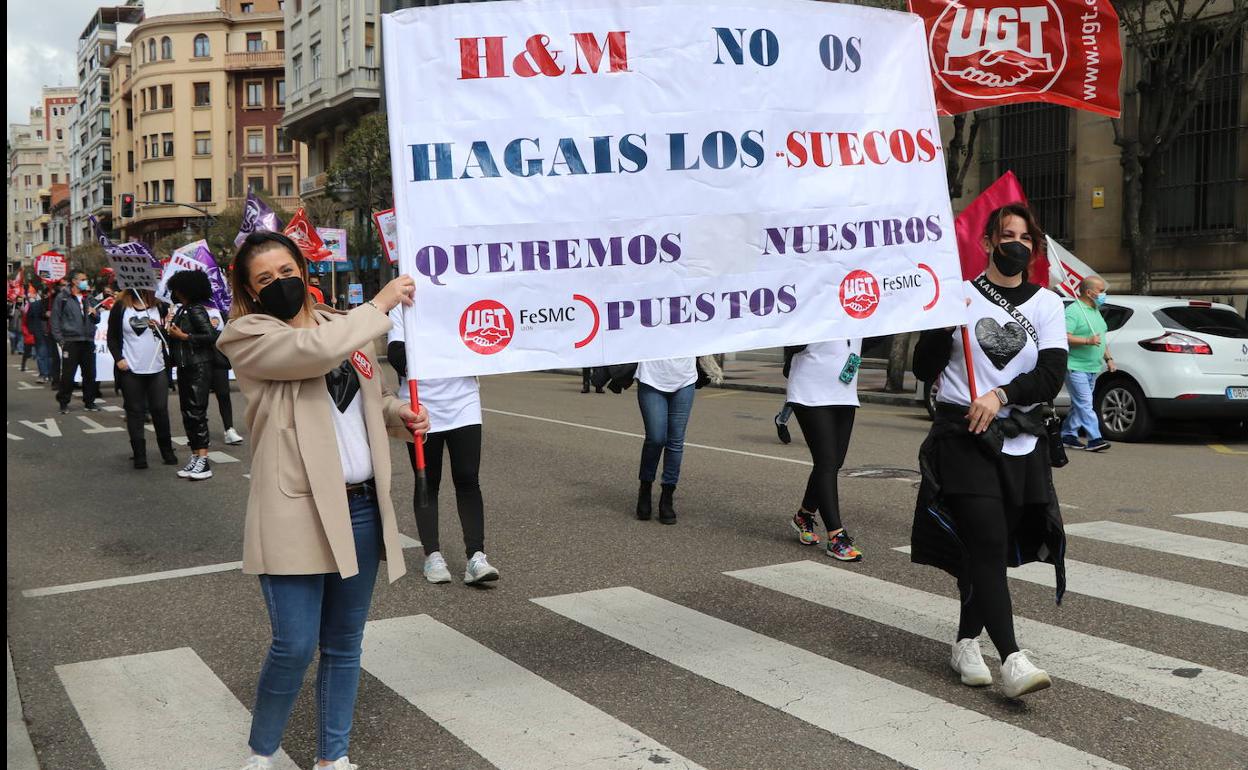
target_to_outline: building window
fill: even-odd
[[[211,94],[210,83],[194,83],[194,106],[199,107],[210,106],[211,102]]]
[[[43,178],[42,174],[36,174],[36,186],[41,188],[43,185]]]
[[[240,8],[242,13],[252,13],[254,5],[250,2],[245,2],[240,4]]]
[[[246,134],[247,144],[247,154],[252,155],[263,155],[265,152],[265,139],[263,129],[249,129]]]
[[[249,193],[258,193],[264,189],[264,180],[260,177],[249,177],[247,181],[247,189]]]
[[[148,39],[147,56],[149,62],[155,62],[157,58],[156,53],[156,43],[155,39]]]
[[[320,78],[321,70],[321,47],[319,42],[310,45],[311,71],[311,78],[314,82]]]
[[[163,180],[163,202],[168,203],[174,203],[174,180]]]
[[[275,82],[276,99],[274,103],[278,106],[284,106],[286,102],[286,94],[285,79],[280,79]]]
[[[376,66],[375,59],[375,26],[373,22],[365,22],[364,45],[364,66],[368,67],[372,67]]]
[[[165,157],[172,157],[174,153],[174,135],[171,133],[165,133],[161,135],[162,141],[162,155]]]
[[[989,120],[996,123],[988,133],[996,139],[995,156],[988,160],[982,176],[987,183],[1012,170],[1025,191],[1041,227],[1055,239],[1070,244],[1072,236],[1069,204],[1071,199],[1068,173],[1070,158],[1069,134],[1070,112],[1068,108],[1038,103],[1001,106]]]
[[[161,39],[160,47],[161,49],[161,60],[171,60],[173,57],[173,48],[171,39],[166,36]]]
[[[133,130],[133,111],[131,108],[127,108],[126,113],[126,128],[129,132]]]
[[[351,25],[347,24],[342,27],[341,34],[341,53],[340,70],[347,69],[351,67],[351,49],[350,26]]]
[[[197,58],[206,58],[210,56],[210,50],[209,39],[206,34],[199,34],[194,39],[193,45],[194,47],[194,56]]]
[[[172,84],[166,84],[161,86],[161,105],[163,109],[172,109],[174,105],[173,102],[173,88]]]
[[[285,175],[277,177],[277,195],[284,197],[293,196],[293,176]]]
[[[275,138],[276,152],[280,154],[290,154],[293,150],[293,144],[286,132],[282,127],[275,128]]]
[[[32,179],[31,175],[24,175],[24,186],[28,188],[32,185]]]
[[[127,171],[132,174],[134,170],[134,153],[131,149],[131,151],[127,151]]]
[[[63,141],[63,129],[57,127],[56,132],[56,137],[58,141]]]
[[[204,156],[211,154],[211,134],[208,132],[195,132],[195,155]]]
[[[210,202],[212,199],[212,180],[208,178],[195,179],[195,202]]]
[[[247,81],[245,85],[246,101],[246,106],[254,108],[264,106],[263,81]]]
[[[263,44],[261,32],[250,32],[246,34],[246,51],[251,52],[258,52],[263,50]]]
[[[111,84],[109,79],[102,79],[100,83],[100,96],[101,100],[105,100],[109,99],[111,92]]]
[[[51,184],[54,185],[58,184],[58,178],[60,176],[56,173],[52,173],[51,176]]]
[[[276,30],[276,48],[279,50],[284,50],[285,35],[284,30]]]
[[[292,71],[295,90],[300,90],[302,83],[302,77],[303,71],[301,54],[296,54],[292,60]]]
[[[151,158],[160,158],[159,149],[159,135],[153,133],[149,138],[150,150],[151,154],[150,155]]]
[[[1158,196],[1158,234],[1172,236],[1209,236],[1233,233],[1244,226],[1242,213],[1237,219],[1236,211],[1242,211],[1243,182],[1238,173],[1240,166],[1239,148],[1242,131],[1239,120],[1242,82],[1244,74],[1243,37],[1236,37],[1213,64],[1195,107],[1171,146],[1160,158],[1164,170]],[[1215,35],[1209,33],[1193,39],[1190,53],[1184,64],[1188,71],[1185,76],[1208,60]]]

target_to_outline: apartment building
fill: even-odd
[[[280,0],[223,0],[216,10],[148,17],[136,26],[109,62],[112,80],[117,83],[110,106],[114,129],[113,156],[114,222],[129,236],[152,242],[168,234],[187,229],[201,233],[209,217],[219,214],[232,203],[241,203],[249,189],[262,189],[277,196],[282,207],[296,207],[297,184],[303,164],[301,147],[289,139],[280,125],[286,98],[283,18]],[[133,218],[120,219],[120,193],[132,191],[138,202]]]
[[[43,240],[35,228],[35,222],[41,215],[39,190],[45,186],[44,167],[47,161],[48,145],[41,107],[31,110],[29,124],[9,124],[7,145],[8,151],[8,193],[9,205],[7,220],[8,261],[30,267],[36,253],[35,246]]]
[[[112,78],[108,65],[118,45],[143,18],[144,8],[135,5],[96,8],[80,35],[77,44],[77,103],[70,131],[70,187],[71,231],[75,243],[87,243],[93,236],[87,217],[94,214],[107,229],[111,226],[113,189],[112,168],[112,120],[110,106],[113,87],[119,82]]]

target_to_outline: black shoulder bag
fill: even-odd
[[[1043,424],[1047,440],[1050,465],[1055,468],[1065,467],[1069,461],[1061,436],[1061,421],[1057,414],[1052,400],[1041,406],[1043,413]],[[987,299],[1005,310],[1028,334],[1039,349],[1038,334],[1033,323],[991,285],[982,273],[973,282],[977,290]]]

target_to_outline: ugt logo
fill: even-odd
[[[974,99],[993,99],[1026,90],[1047,91],[1056,81],[1065,63],[1067,54],[1062,17],[1053,0],[999,0],[960,0],[947,4],[931,29],[929,47],[934,73],[944,86],[961,96]]]
[[[500,302],[490,299],[476,301],[463,312],[459,326],[460,338],[469,349],[479,354],[490,355],[502,351],[511,341],[514,335],[515,323],[511,312]]]
[[[880,289],[878,281],[870,272],[859,269],[850,272],[843,280],[840,287],[840,300],[843,308],[848,315],[856,319],[865,319],[874,313],[880,302]]]

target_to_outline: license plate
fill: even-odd
[[[1231,400],[1248,400],[1248,387],[1228,387],[1226,390],[1227,398]]]

